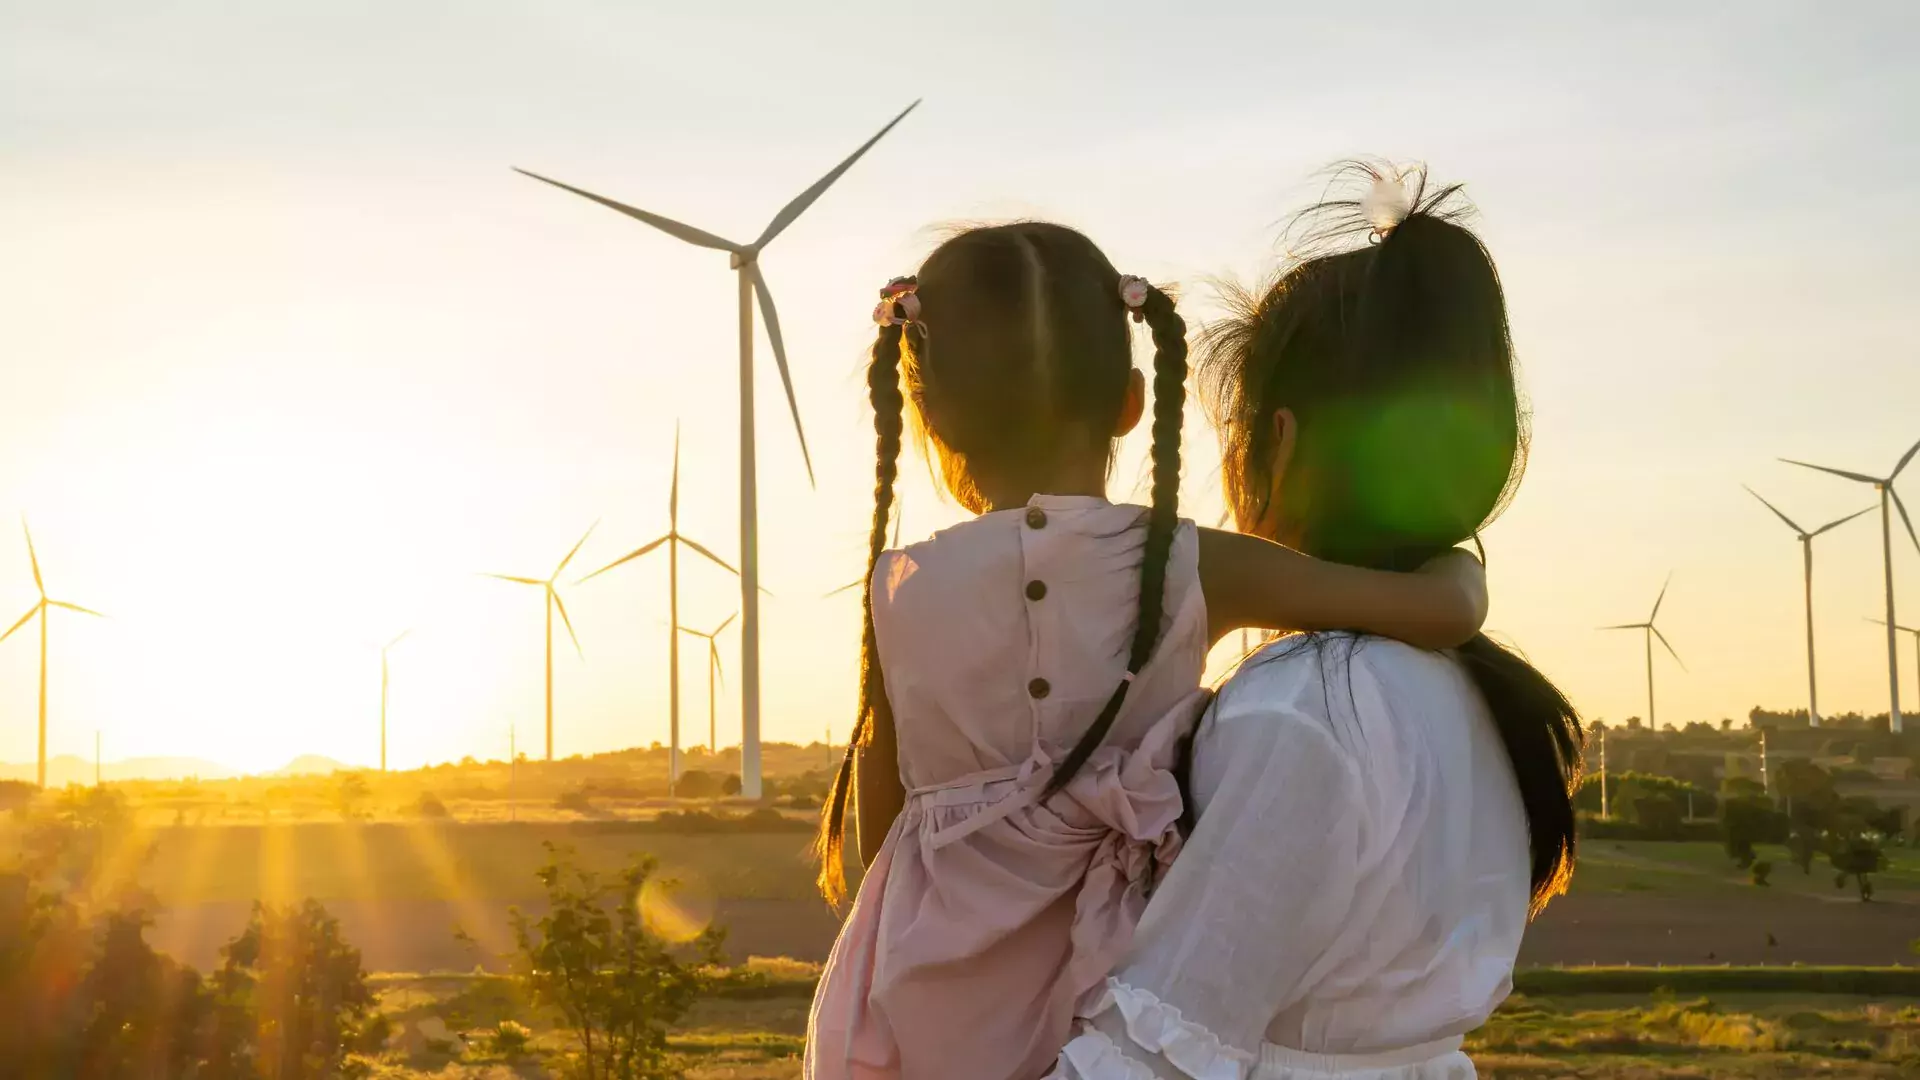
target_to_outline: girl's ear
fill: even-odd
[[[1269,464],[1276,492],[1282,482],[1282,478],[1294,455],[1298,432],[1298,421],[1292,410],[1286,406],[1276,410],[1272,418],[1273,432],[1273,449]]]
[[[1136,368],[1130,371],[1126,390],[1121,409],[1110,437],[1117,438],[1125,437],[1137,426],[1143,417],[1145,406],[1145,382],[1143,373]]]

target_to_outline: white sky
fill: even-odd
[[[845,728],[852,701],[857,602],[819,595],[858,575],[869,501],[871,438],[858,376],[874,288],[915,264],[939,224],[1034,214],[1084,227],[1124,269],[1183,283],[1202,317],[1207,276],[1269,269],[1279,220],[1309,197],[1316,168],[1355,152],[1429,161],[1439,179],[1467,181],[1506,282],[1536,415],[1534,464],[1516,505],[1490,535],[1497,630],[1518,643],[1595,718],[1644,711],[1639,640],[1592,627],[1641,619],[1668,571],[1675,579],[1661,623],[1690,669],[1659,664],[1662,720],[1716,719],[1805,702],[1798,552],[1792,535],[1738,487],[1750,482],[1789,513],[1822,522],[1868,504],[1869,491],[1773,462],[1781,454],[1879,473],[1920,435],[1920,365],[1912,309],[1920,228],[1920,79],[1909,55],[1920,21],[1906,5],[1850,5],[1841,19],[1798,5],[1609,5],[1607,14],[1543,14],[1537,5],[1371,5],[1298,14],[1277,5],[974,4],[964,13],[898,6],[425,3],[0,3],[0,513],[29,513],[53,593],[114,616],[52,625],[52,751],[87,754],[99,728],[113,757],[172,752],[267,768],[303,751],[373,761],[379,661],[361,645],[416,627],[394,658],[394,763],[503,752],[509,722],[529,741],[540,720],[539,594],[474,578],[476,570],[543,576],[591,521],[605,519],[580,560],[594,567],[661,532],[673,422],[685,422],[684,527],[727,558],[737,554],[734,296],[725,261],[507,171],[520,164],[740,239],[914,97],[927,102],[772,247],[763,263],[779,304],[820,483],[808,489],[763,338],[759,381],[768,737],[802,740]],[[665,563],[642,563],[566,594],[588,658],[557,653],[561,754],[665,738]],[[1879,532],[1869,518],[1823,538],[1816,589],[1824,709],[1886,708]],[[26,631],[0,646],[0,760],[31,760],[37,640]],[[1219,513],[1211,435],[1191,423],[1187,513],[1209,522]],[[0,630],[34,598],[19,533],[0,529]],[[737,602],[723,575],[685,568],[683,618],[708,627]],[[906,528],[915,536],[957,517],[912,469]],[[1902,536],[1894,557],[1905,619],[1920,620],[1920,559]],[[685,649],[687,727],[706,728],[702,651]],[[1905,701],[1920,708],[1911,643],[1901,644]],[[1113,487],[1124,498],[1141,475],[1133,446]],[[738,739],[732,682],[720,718],[723,743]]]

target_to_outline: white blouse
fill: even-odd
[[[1337,1077],[1373,1080],[1460,1080],[1476,1074],[1460,1043],[1506,997],[1529,906],[1529,850],[1525,816],[1509,760],[1484,703],[1464,671],[1450,657],[1382,639],[1329,635],[1314,639],[1281,639],[1246,661],[1225,686],[1197,733],[1192,782],[1199,823],[1149,905],[1131,949],[1063,1052],[1055,1076],[1077,1080],[1270,1080]]]

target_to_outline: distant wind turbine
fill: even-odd
[[[389,675],[389,651],[411,633],[411,628],[402,632],[380,647],[381,668],[380,731],[380,772],[387,773],[387,722]]]
[[[1646,642],[1646,661],[1648,700],[1648,729],[1655,729],[1655,710],[1652,643],[1656,637],[1685,671],[1685,665],[1671,645],[1655,625],[1658,613],[1671,579],[1670,574],[1668,580],[1663,586],[1647,621],[1635,624],[1623,624],[1600,628],[1606,630],[1641,630],[1645,632]]]
[[[682,632],[706,640],[709,646],[709,739],[708,748],[710,753],[717,753],[717,732],[716,681],[721,675],[721,659],[717,644],[717,637],[737,618],[737,614],[731,615],[710,632],[703,632],[687,627],[679,627]]]
[[[742,794],[751,800],[761,797],[760,699],[756,461],[753,386],[753,309],[757,298],[793,419],[810,483],[813,476],[775,307],[757,260],[765,247],[789,226],[874,145],[920,103],[916,100],[839,164],[788,203],[753,242],[742,244],[645,210],[639,209],[522,169],[515,171],[608,207],[695,246],[729,252],[729,265],[738,275],[740,433],[740,481],[742,669]]]
[[[1904,730],[1899,700],[1899,681],[1897,661],[1897,639],[1892,556],[1890,503],[1898,510],[1916,550],[1920,550],[1920,540],[1905,506],[1893,486],[1894,481],[1920,450],[1920,440],[1916,442],[1899,460],[1890,474],[1885,477],[1876,477],[1790,459],[1782,461],[1871,485],[1879,492],[1882,521],[1885,593],[1885,623],[1887,627],[1887,645],[1890,703],[1889,714],[1891,731],[1898,734]]]
[[[672,475],[669,498],[669,529],[666,534],[645,544],[582,578],[582,583],[645,555],[663,545],[667,548],[669,572],[669,657],[670,723],[669,793],[675,788],[681,772],[679,635],[673,629],[678,627],[678,549],[683,544],[729,573],[738,575],[739,571],[704,546],[678,532],[679,450],[679,431],[676,425]]]
[[[1804,582],[1810,726],[1819,726],[1821,722],[1817,707],[1817,692],[1812,589],[1813,571],[1813,539],[1841,525],[1871,511],[1872,506],[1809,531],[1799,525],[1748,486],[1746,490],[1795,531],[1803,549]]]
[[[40,650],[38,710],[37,785],[44,788],[46,784],[48,698],[48,635],[49,609],[56,607],[95,617],[104,617],[100,613],[69,602],[52,599],[48,596],[28,525],[23,515],[22,524],[28,548],[33,578],[40,599],[23,616],[4,633],[0,633],[1,643],[38,614],[39,618]]]
[[[553,761],[553,615],[557,609],[578,654],[584,656],[555,584],[557,580],[597,526],[596,521],[560,562],[550,576],[545,580],[501,574],[490,574],[486,576],[509,582],[539,587],[544,590],[546,603],[545,660],[545,760]]]
[[[1904,632],[1914,635],[1914,640],[1916,663],[1916,678],[1920,678],[1920,629],[1896,624],[1893,629],[1899,632]],[[1867,621],[1880,625],[1886,625],[1883,620],[1869,618]]]

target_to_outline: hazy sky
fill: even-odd
[[[414,627],[394,656],[393,762],[503,753],[509,723],[533,746],[540,719],[540,594],[474,576],[489,570],[541,577],[597,518],[580,566],[595,567],[663,531],[673,422],[685,423],[684,528],[729,559],[737,553],[734,285],[722,257],[511,174],[522,164],[739,239],[753,237],[781,205],[915,97],[927,102],[772,247],[763,261],[782,315],[820,484],[809,489],[763,338],[759,371],[767,737],[802,740],[845,729],[853,696],[858,601],[820,595],[860,573],[873,445],[859,376],[873,294],[955,220],[1039,214],[1086,228],[1124,270],[1188,284],[1190,314],[1204,317],[1207,276],[1259,274],[1275,263],[1276,222],[1311,195],[1315,169],[1355,152],[1429,161],[1437,178],[1467,181],[1506,283],[1537,425],[1532,467],[1515,506],[1490,534],[1496,629],[1562,682],[1589,716],[1616,720],[1645,710],[1639,638],[1593,627],[1641,619],[1671,570],[1663,627],[1689,666],[1657,661],[1662,720],[1713,719],[1805,703],[1798,550],[1792,534],[1739,488],[1744,481],[1813,523],[1869,505],[1869,490],[1774,462],[1785,454],[1878,474],[1920,435],[1920,340],[1912,316],[1920,241],[1920,20],[1904,5],[1849,5],[1843,20],[1789,4],[1607,5],[1607,15],[1542,14],[1539,5],[1208,5],[1101,3],[950,6],[577,3],[0,3],[0,511],[29,513],[53,594],[109,613],[103,622],[59,611],[52,627],[52,751],[86,753],[101,728],[109,757],[178,752],[263,768],[306,750],[369,763],[377,754],[378,655],[366,645]],[[587,657],[558,652],[558,748],[562,755],[665,739],[665,562],[645,561],[565,593]],[[1887,703],[1877,517],[1823,537],[1816,577],[1823,707],[1882,711]],[[0,761],[32,759],[37,637],[26,630],[0,646]],[[683,619],[708,627],[732,612],[738,593],[718,570],[684,567]],[[1186,513],[1211,522],[1219,507],[1211,433],[1190,423]],[[0,630],[34,602],[23,542],[0,528]],[[914,467],[905,496],[910,535],[958,519]],[[1900,535],[1894,561],[1906,618],[1920,621],[1920,558]],[[704,660],[685,650],[688,741],[705,736]],[[1116,471],[1115,496],[1139,490],[1141,446]],[[735,683],[721,700],[722,743],[737,741]],[[1910,643],[1902,643],[1905,700],[1920,708]],[[1920,505],[1920,467],[1902,487]]]

